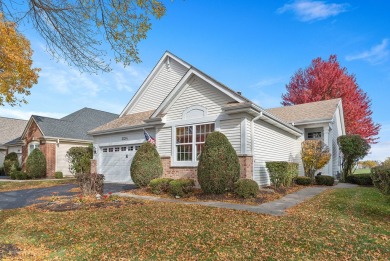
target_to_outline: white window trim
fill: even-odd
[[[40,142],[38,141],[33,141],[29,143],[28,146],[28,157],[35,148],[40,148]],[[30,148],[31,145],[34,145],[34,149],[32,150]],[[38,145],[38,147],[35,146]]]
[[[192,142],[193,155],[192,156],[193,160],[191,161],[177,161],[176,130],[176,128],[183,127],[191,126],[193,127],[193,131],[196,131],[196,125],[199,125],[214,124],[214,131],[216,131],[217,123],[212,121],[212,122],[191,123],[187,124],[172,126],[172,149],[173,155],[170,157],[172,158],[171,165],[173,167],[197,167],[199,162],[196,158],[196,143],[197,142]],[[195,162],[194,160],[195,157]],[[193,140],[194,141],[194,137]]]

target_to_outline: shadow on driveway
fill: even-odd
[[[38,198],[43,197],[52,196],[53,193],[58,193],[58,196],[69,196],[74,195],[79,193],[75,192],[69,192],[70,189],[78,187],[74,184],[67,184],[53,187],[44,188],[28,189],[21,190],[15,191],[4,192],[0,192],[0,209],[9,209],[20,208],[28,206],[34,204],[39,203]],[[113,193],[134,189],[135,185],[131,184],[105,183],[104,186],[104,193],[112,192]]]

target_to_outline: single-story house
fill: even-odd
[[[31,116],[21,136],[22,150],[22,161],[24,170],[26,162],[29,155],[35,148],[39,148],[46,157],[47,165],[47,176],[54,176],[55,171],[62,171],[64,176],[71,176],[68,160],[66,156],[67,151],[72,147],[87,146],[92,143],[92,137],[87,134],[87,131],[118,118],[117,114],[110,113],[89,108],[83,108],[60,119],[51,118],[42,116],[34,115]]]
[[[271,161],[285,161],[301,163],[300,154],[301,142],[306,139],[321,139],[331,147],[332,160],[322,171],[329,175],[336,175],[340,165],[336,140],[339,135],[345,134],[342,105],[342,101],[338,99],[266,110],[251,101],[240,93],[236,92],[169,52],[166,52],[143,83],[117,119],[89,131],[93,137],[97,172],[105,175],[107,181],[120,182],[131,182],[130,167],[132,159],[136,151],[145,140],[144,131],[155,138],[157,149],[162,159],[165,177],[179,178],[183,177],[196,178],[198,159],[207,135],[213,131],[219,131],[225,134],[238,154],[241,166],[241,177],[253,179],[260,185],[266,185],[271,182],[264,162]]]
[[[22,147],[20,143],[18,143],[23,132],[26,126],[27,122],[26,120],[14,119],[12,118],[0,117],[0,167],[3,166],[5,156],[9,153],[14,152],[18,154],[19,162],[21,164],[22,156]]]

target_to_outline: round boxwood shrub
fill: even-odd
[[[55,178],[58,179],[62,179],[63,177],[63,172],[59,171],[55,172]]]
[[[198,181],[204,193],[213,194],[221,194],[227,191],[234,191],[234,183],[240,178],[240,166],[238,157],[234,149],[225,135],[219,132],[214,132],[209,134],[205,142],[203,150],[200,156],[197,173]]]
[[[259,187],[257,183],[253,180],[249,179],[239,179],[235,184],[235,191],[234,189],[235,194],[239,196],[239,197],[246,198],[256,197],[258,195],[259,191]]]
[[[26,170],[28,177],[33,179],[46,177],[46,159],[44,155],[40,150],[41,149],[35,148],[30,154],[27,159],[26,164]]]
[[[168,192],[169,184],[173,179],[169,178],[158,178],[150,181],[149,186],[153,194],[160,194],[166,192]]]
[[[315,181],[317,185],[321,185],[332,186],[334,185],[334,177],[325,175],[318,175],[316,176],[315,177]]]
[[[24,180],[28,179],[28,176],[26,172],[20,171],[15,171],[14,174],[15,172],[14,176],[15,174],[15,179],[20,180]]]
[[[169,182],[168,188],[168,192],[172,195],[178,197],[182,197],[186,196],[192,192],[195,185],[195,181],[192,179],[185,178],[183,179],[175,179]]]
[[[130,170],[130,174],[133,182],[139,187],[143,187],[148,186],[151,180],[161,177],[163,173],[163,168],[161,160],[159,155],[154,145],[148,142],[144,142],[140,147],[136,153],[132,161]]]
[[[295,183],[298,185],[305,185],[305,186],[313,184],[312,183],[312,179],[310,177],[302,176],[298,176],[297,178],[296,176]]]

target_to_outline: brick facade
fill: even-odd
[[[25,137],[24,144],[22,147],[22,168],[25,172],[26,168],[26,163],[28,156],[28,148],[30,143],[34,141],[40,142],[40,149],[44,155],[46,159],[47,166],[46,167],[46,175],[49,177],[53,177],[56,170],[56,143],[49,143],[39,140],[42,138],[42,134],[35,122],[32,123],[27,130]]]
[[[171,167],[171,157],[161,157],[162,162],[163,166],[163,177],[176,179],[181,178],[190,178],[195,180],[197,184],[197,167]],[[253,178],[253,157],[246,155],[239,155],[239,160],[241,168],[240,178],[244,178],[251,179]]]

